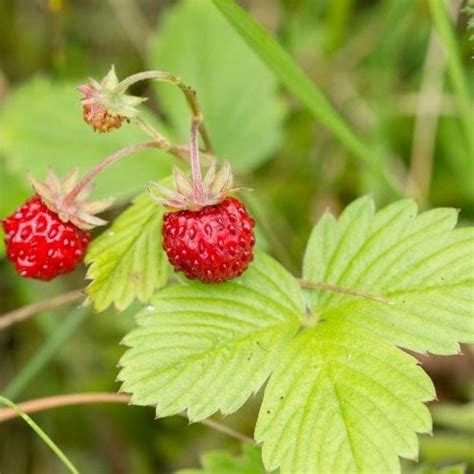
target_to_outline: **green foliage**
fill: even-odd
[[[282,472],[399,472],[399,456],[414,460],[418,453],[417,433],[431,433],[431,416],[423,403],[435,397],[432,383],[413,357],[396,348],[394,344],[420,351],[456,352],[458,341],[472,340],[469,298],[472,298],[472,228],[453,230],[458,213],[448,209],[433,210],[416,216],[416,204],[407,200],[397,202],[376,213],[371,198],[362,198],[350,205],[337,221],[327,213],[314,228],[304,260],[304,277],[309,280],[322,281],[386,297],[390,304],[365,297],[318,290],[307,292],[307,309],[302,302],[303,295],[296,280],[268,256],[260,254],[242,278],[222,285],[209,286],[188,282],[157,292],[150,305],[137,315],[138,326],[123,341],[130,348],[121,360],[122,390],[132,394],[133,404],[157,405],[157,416],[172,415],[186,410],[191,421],[200,420],[218,411],[228,414],[236,410],[270,377],[258,418],[255,434],[257,441],[263,442],[263,459],[267,469],[281,468]]]
[[[439,468],[436,468],[428,466],[423,466],[413,471],[413,474],[465,474],[466,470],[464,465],[460,464],[461,465],[456,465]]]
[[[105,134],[98,134],[82,121],[82,111],[75,85],[70,83],[52,82],[44,78],[36,78],[26,83],[9,95],[0,113],[0,153],[4,153],[8,169],[19,176],[26,186],[27,171],[40,179],[46,175],[48,167],[52,167],[61,176],[70,171],[72,167],[79,166],[83,173],[110,154],[127,145],[147,140],[147,136],[134,124],[125,124],[121,129]],[[142,152],[132,157],[126,158],[109,169],[96,179],[98,197],[126,197],[141,190],[150,179],[160,179],[170,172],[171,160],[169,156],[156,150],[150,152]]]
[[[184,469],[177,472],[177,474],[266,474],[262,461],[260,449],[256,447],[248,445],[242,445],[243,453],[237,457],[226,451],[210,451],[201,456],[202,469]]]
[[[287,89],[293,94],[310,110],[314,117],[321,121],[354,155],[384,183],[393,194],[397,195],[401,194],[397,184],[393,180],[378,163],[378,160],[370,158],[375,155],[342,118],[333,107],[324,94],[313,82],[285,50],[257,23],[241,8],[232,0],[212,0],[216,6],[242,37],[263,60]]]
[[[234,412],[254,393],[261,387],[274,368],[280,354],[296,332],[303,309],[302,294],[294,278],[270,257],[259,254],[247,272],[237,281],[218,285],[186,284],[167,288],[158,292],[152,300],[151,305],[137,315],[138,328],[131,331],[123,341],[130,348],[120,361],[122,368],[118,378],[123,382],[121,391],[132,393],[133,404],[157,406],[157,417],[170,416],[186,410],[190,421],[202,420],[219,410],[225,415]]]
[[[473,342],[474,338],[472,321],[474,298],[474,262],[472,257],[474,227],[454,229],[458,212],[453,209],[434,209],[418,215],[415,203],[409,200],[399,201],[376,213],[371,198],[362,198],[349,205],[338,220],[326,213],[313,230],[305,256],[303,272],[304,278],[354,288],[386,297],[392,304],[383,305],[372,300],[313,290],[309,296],[312,309],[326,321],[343,320],[356,327],[363,328],[396,345],[419,352],[429,351],[440,354],[453,354],[459,351],[458,342]]]
[[[130,207],[121,214],[114,222],[112,227],[92,242],[88,250],[85,260],[90,266],[86,277],[92,281],[87,289],[88,297],[92,300],[97,311],[103,311],[112,304],[119,310],[123,310],[128,307],[135,297],[142,302],[148,302],[154,291],[166,283],[168,275],[168,267],[167,260],[161,245],[162,239],[161,227],[164,209],[150,198],[148,192],[138,196]]]
[[[453,23],[449,13],[448,8],[445,3],[437,0],[428,0],[428,4],[431,10],[432,18],[435,27],[443,45],[447,58],[448,72],[451,83],[455,93],[455,97],[459,110],[459,118],[464,129],[467,146],[466,152],[470,157],[474,156],[474,135],[472,129],[472,97],[470,93],[468,80],[463,69],[455,34]]]
[[[286,349],[266,389],[255,433],[257,441],[263,441],[263,458],[267,468],[272,469],[281,466],[282,472],[322,473],[351,472],[365,473],[384,472],[397,472],[399,468],[397,455],[412,459],[416,458],[418,445],[415,432],[428,432],[432,429],[429,411],[421,402],[431,400],[435,394],[431,381],[417,365],[416,359],[381,341],[366,331],[357,329],[342,321],[323,322],[301,333]]]
[[[187,0],[179,4],[168,14],[159,31],[152,40],[151,63],[157,69],[169,71],[182,77],[185,82],[197,90],[207,125],[218,155],[228,158],[236,171],[247,171],[255,168],[275,152],[280,143],[283,109],[276,96],[276,81],[261,62],[213,7],[210,2]],[[189,115],[181,92],[166,85],[159,85],[157,89],[160,104],[172,123],[175,132],[182,142],[189,136]]]
[[[433,419],[436,424],[447,428],[456,429],[462,431],[466,431],[474,434],[474,402],[471,402],[460,405],[446,403],[434,405],[432,409],[432,413]]]

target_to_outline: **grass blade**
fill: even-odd
[[[52,440],[34,421],[15,404],[7,398],[0,396],[0,403],[1,403],[11,408],[17,412],[18,416],[22,418],[34,431],[55,454],[60,461],[66,466],[71,473],[76,474],[80,473],[64,453]]]
[[[391,176],[387,175],[383,167],[378,165],[378,161],[373,150],[364,143],[337,112],[325,96],[292,58],[278,43],[274,38],[270,35],[241,8],[232,0],[213,0],[214,4],[234,28],[273,72],[283,85],[308,108],[316,119],[320,121],[344,144],[346,148],[386,184],[392,193],[397,196],[401,195],[400,187]]]
[[[429,4],[434,25],[440,37],[442,43],[446,51],[449,77],[456,96],[457,103],[460,113],[460,117],[466,136],[470,156],[474,157],[474,132],[472,126],[474,120],[474,116],[469,88],[463,68],[452,22],[446,7],[446,2],[439,0],[429,0]]]

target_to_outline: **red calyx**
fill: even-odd
[[[7,257],[15,266],[18,273],[24,277],[48,281],[59,275],[72,272],[83,258],[90,239],[90,233],[80,229],[70,222],[63,222],[58,215],[47,207],[39,196],[33,196],[13,214],[3,220]]]
[[[253,228],[255,224],[254,220],[248,215],[244,205],[238,200],[228,196],[218,204],[207,206],[197,211],[185,210],[165,213],[163,224],[163,247],[170,262],[177,271],[183,271],[188,278],[197,279],[204,283],[220,283],[240,276],[246,269],[253,258],[253,249],[255,242]]]

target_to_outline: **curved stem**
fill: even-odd
[[[124,157],[147,148],[159,148],[163,149],[164,144],[159,141],[154,141],[152,142],[147,142],[128,146],[110,155],[92,169],[84,176],[64,199],[64,203],[66,206],[71,205],[78,195],[90,182],[93,179],[107,167]]]
[[[62,395],[41,398],[19,403],[16,405],[25,413],[34,413],[60,407],[101,403],[118,403],[131,405],[131,397],[125,394],[102,392],[96,393],[82,393]],[[198,422],[222,433],[244,442],[255,444],[253,439],[225,425],[210,419],[205,419]],[[0,423],[13,419],[19,416],[18,412],[10,407],[5,409],[0,409]],[[181,417],[188,418],[185,413],[179,413]]]
[[[198,139],[197,134],[199,126],[199,120],[193,117],[191,124],[190,148],[191,166],[193,188],[194,200],[196,203],[200,203],[203,201],[204,193],[203,188],[201,171],[200,164],[200,157],[199,152]]]
[[[183,93],[190,109],[193,117],[199,119],[199,129],[206,151],[213,153],[213,149],[211,141],[203,120],[202,109],[197,97],[196,91],[191,87],[185,84],[180,77],[164,71],[145,71],[130,76],[121,81],[118,86],[118,92],[125,92],[131,85],[141,81],[150,79],[168,83],[178,87]]]

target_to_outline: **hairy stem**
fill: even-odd
[[[130,395],[104,392],[102,393],[82,393],[54,396],[41,398],[19,403],[17,406],[25,413],[34,413],[60,407],[89,404],[104,403],[110,403],[131,404],[131,400]],[[247,443],[254,443],[253,439],[225,425],[210,419],[209,418],[198,422],[226,435]],[[19,412],[11,408],[0,409],[0,423],[13,419],[19,416]],[[188,418],[185,413],[178,414],[184,418]]]
[[[163,148],[163,143],[158,141],[151,142],[148,142],[127,146],[112,154],[107,157],[101,162],[93,168],[84,176],[64,199],[64,204],[67,206],[73,203],[76,198],[81,191],[98,175],[106,168],[124,157],[139,151],[149,148]]]
[[[163,146],[162,149],[167,151],[171,147],[171,143],[157,130],[149,123],[146,120],[139,116],[138,115],[135,119],[138,124],[142,130],[150,136],[153,140],[157,142],[161,142]]]
[[[198,136],[199,120],[193,117],[191,124],[190,147],[191,167],[193,188],[194,200],[197,203],[202,203],[204,195],[201,171],[199,150],[198,141]]]
[[[118,91],[125,92],[131,85],[137,82],[150,79],[168,83],[178,87],[183,93],[190,109],[193,117],[199,120],[199,129],[206,151],[213,153],[213,149],[211,141],[203,120],[202,109],[198,100],[197,95],[195,90],[183,82],[180,77],[174,75],[164,71],[146,71],[129,76],[120,82]]]
[[[389,305],[394,303],[393,302],[381,296],[373,294],[363,291],[331,284],[322,282],[311,281],[303,279],[297,279],[301,287],[306,288],[319,289],[348,295],[360,297],[368,299]]]

